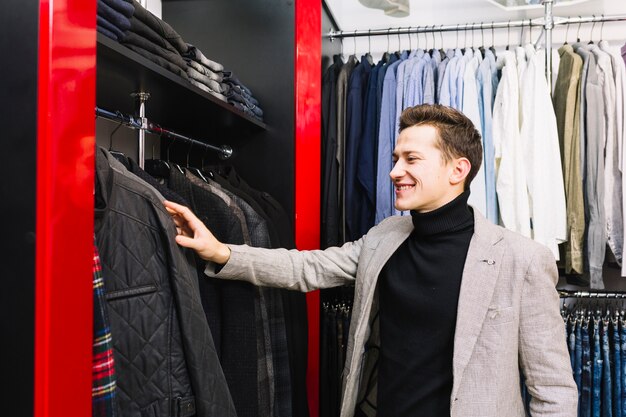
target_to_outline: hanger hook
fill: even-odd
[[[113,130],[110,135],[109,140],[109,151],[111,151],[112,150],[113,136],[122,125],[124,123],[120,120],[118,124]],[[120,111],[116,111],[116,115],[121,119],[123,116]]]
[[[600,40],[603,40],[603,29],[605,21],[604,16],[604,14],[602,14],[601,31]]]
[[[354,38],[353,36],[354,42],[354,54],[356,57],[356,50],[357,52],[356,43],[356,36],[357,30],[355,30],[354,33]]]
[[[526,20],[522,19],[521,24],[520,41],[519,46],[521,47],[523,43],[524,29],[524,25],[525,21]]]
[[[494,46],[495,40],[494,31],[494,27],[495,23],[493,20],[491,26],[492,40],[491,45]]]
[[[484,22],[481,22],[480,28],[481,30],[481,43],[484,48],[485,43],[484,40]]]
[[[506,49],[508,50],[510,46],[510,24],[511,20],[509,19],[507,26],[507,44]]]
[[[371,53],[371,29],[369,29],[368,34],[368,53]]]
[[[401,51],[402,50],[401,45],[400,31],[398,28],[397,32],[398,42],[398,51]]]
[[[471,32],[472,39],[471,42],[471,47],[474,47],[475,45],[474,34],[475,36],[475,23],[472,23]]]
[[[567,43],[568,38],[568,34],[570,25],[569,21],[566,25],[565,44],[566,43]],[[570,17],[567,18],[570,19]]]
[[[201,171],[204,171],[204,162],[209,149],[208,147],[205,147],[204,152],[202,156],[201,163]]]
[[[344,56],[344,46],[343,37],[344,36],[340,37],[341,54],[342,60]]]
[[[408,33],[407,31],[409,43],[409,50],[411,51],[413,50],[412,46],[411,31],[411,26],[408,27]]]
[[[581,26],[582,24],[582,16],[579,15],[579,23],[577,31],[577,42],[580,42],[580,34],[579,36]]]
[[[174,136],[168,145],[166,149],[166,162],[168,162],[169,164],[170,159],[170,155],[169,150],[170,152],[170,147],[173,145],[176,140],[176,136],[175,138]]]
[[[460,24],[457,24],[456,33],[456,49],[460,48],[459,47],[459,30]]]
[[[391,28],[388,28],[387,35],[388,45],[387,50],[389,53],[390,49],[390,34]]]
[[[431,33],[433,42],[433,49],[436,49],[436,45],[435,32],[435,25],[433,25],[431,29]]]
[[[190,142],[188,150],[186,157],[186,167],[189,168],[189,158],[191,150],[193,146],[193,142]]]
[[[590,41],[593,41],[593,34],[596,23],[595,19],[595,15],[593,15],[592,14],[593,20],[590,36]]]
[[[444,48],[443,35],[443,25],[441,25],[439,30],[441,45],[442,50]]]

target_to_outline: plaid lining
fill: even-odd
[[[104,286],[100,261],[97,249],[94,244],[93,269],[94,308],[93,321],[93,348],[92,371],[92,416],[97,417],[113,417],[117,415],[116,410],[115,397],[116,381],[114,363],[112,338],[106,308],[106,304],[104,296]]]

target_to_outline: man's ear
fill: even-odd
[[[452,171],[449,180],[452,185],[456,185],[464,181],[468,175],[471,169],[471,164],[469,160],[464,157],[454,159],[451,163],[452,165]]]

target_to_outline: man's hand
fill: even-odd
[[[169,201],[164,201],[164,205],[166,209],[171,215],[176,225],[177,231],[176,242],[181,246],[193,249],[202,259],[223,265],[230,259],[230,249],[224,244],[217,240],[214,236],[194,214],[189,208]]]

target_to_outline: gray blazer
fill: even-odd
[[[454,344],[451,417],[521,417],[525,415],[520,390],[520,369],[524,373],[529,392],[532,396],[530,411],[532,416],[573,417],[577,415],[577,392],[566,346],[565,326],[559,312],[559,299],[556,291],[557,273],[555,261],[549,249],[533,241],[490,223],[475,208],[475,227],[465,264],[459,299]],[[413,230],[411,218],[395,216],[387,219],[372,229],[360,240],[324,250],[302,251],[278,249],[270,250],[231,245],[230,261],[215,275],[215,265],[208,265],[206,273],[221,278],[246,280],[256,285],[276,286],[299,291],[306,291],[355,283],[355,295],[344,371],[341,417],[353,417],[357,405],[368,416],[376,416],[376,358],[378,341],[377,320],[377,279],[384,264]]]

